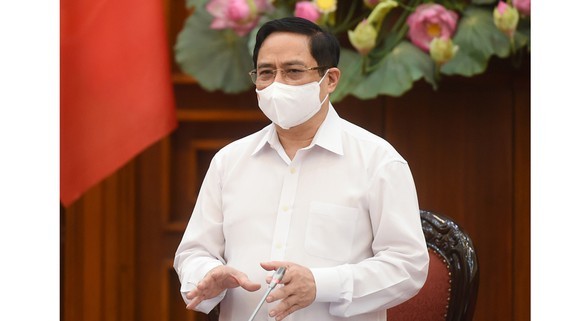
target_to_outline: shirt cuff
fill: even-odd
[[[213,298],[206,300],[204,300],[197,305],[193,310],[207,314],[217,305],[221,302],[221,300],[225,297],[227,290],[224,290],[217,296]],[[181,288],[181,293],[182,297],[186,304],[189,304],[190,300],[187,299],[186,296],[187,293],[195,288],[195,286],[191,284],[190,283],[188,287],[187,285],[188,290],[184,292]]]
[[[315,302],[337,302],[341,300],[341,295],[343,291],[341,278],[340,278],[338,269],[334,268],[310,268],[311,271],[315,280],[316,286],[316,295]]]
[[[185,303],[187,304],[191,301],[186,298],[186,294],[191,291],[195,289],[199,281],[212,269],[222,265],[222,263],[218,261],[214,261],[204,265],[202,272],[203,273],[199,273],[199,280],[190,278],[190,274],[186,274],[180,288],[181,295]],[[228,290],[224,290],[217,296],[213,298],[203,301],[194,308],[194,310],[208,314],[224,297],[227,291]]]

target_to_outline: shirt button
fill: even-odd
[[[290,169],[290,173],[293,174],[297,173],[296,172],[296,168],[295,167],[291,167]]]
[[[275,247],[277,248],[275,249],[280,249],[278,250],[282,249],[282,244],[281,243],[277,243]]]
[[[289,210],[289,206],[288,205],[284,205],[282,208],[282,210],[286,212],[287,211]]]

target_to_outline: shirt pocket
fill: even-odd
[[[358,209],[329,203],[313,202],[310,205],[309,216],[307,224],[305,240],[305,249],[310,255],[340,262],[347,262],[350,258],[355,234],[355,230],[358,213]]]

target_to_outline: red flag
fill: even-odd
[[[88,189],[111,174],[151,144],[168,134],[177,126],[173,93],[170,77],[169,54],[161,0],[61,0],[60,5],[60,51],[60,194],[61,201],[66,206],[70,205]]]

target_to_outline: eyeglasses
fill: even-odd
[[[329,67],[323,66],[317,66],[309,68],[297,67],[290,67],[283,69],[268,69],[270,68],[255,69],[249,72],[249,74],[254,84],[259,85],[267,85],[271,84],[274,80],[278,71],[280,72],[284,80],[289,83],[293,83],[293,84],[302,82],[306,77],[308,71],[317,70],[321,70]]]

